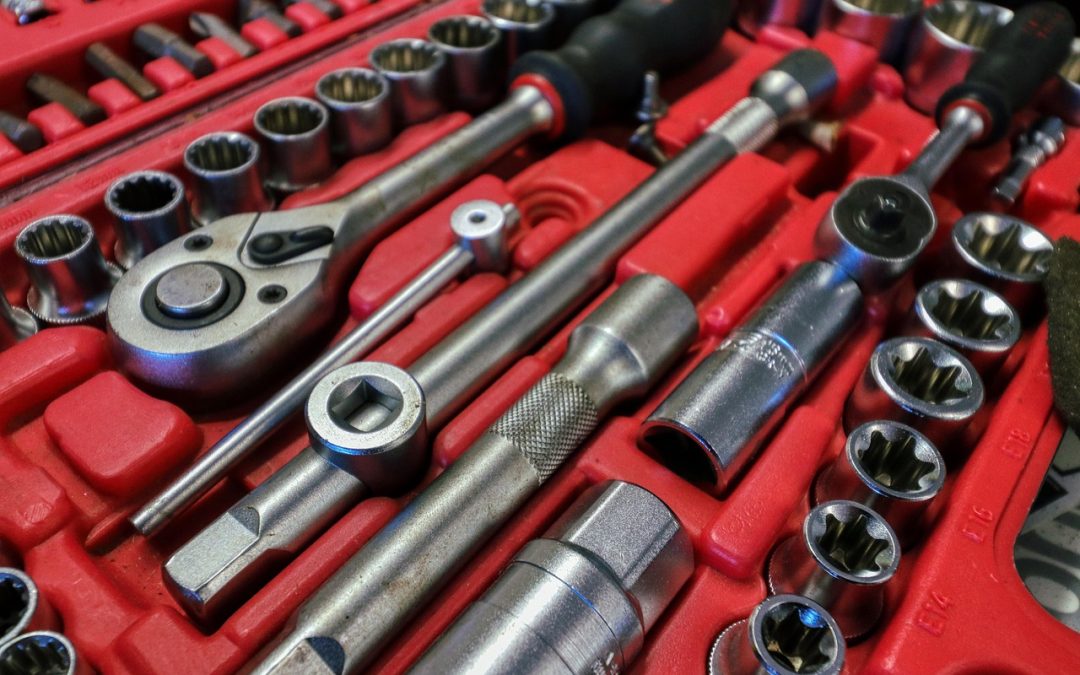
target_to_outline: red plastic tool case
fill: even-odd
[[[375,669],[400,673],[491,583],[515,551],[538,534],[588,485],[611,478],[635,482],[654,492],[674,510],[694,540],[698,569],[648,637],[633,670],[651,673],[702,673],[710,644],[720,629],[745,616],[764,596],[763,566],[770,549],[801,523],[813,475],[839,452],[844,437],[838,422],[845,398],[893,318],[906,312],[913,282],[875,304],[860,330],[801,400],[729,496],[718,500],[681,479],[634,445],[641,418],[793,267],[812,256],[811,233],[839,189],[859,176],[892,173],[911,159],[935,127],[903,102],[901,77],[858,43],[823,32],[810,41],[838,62],[842,84],[829,116],[844,123],[836,150],[829,154],[792,135],[727,165],[620,260],[616,282],[643,270],[665,275],[695,297],[703,329],[693,351],[650,397],[610,420],[387,650]],[[189,512],[153,540],[132,536],[106,554],[96,552],[134,509],[230,428],[269,392],[253,393],[246,406],[195,416],[140,391],[113,369],[101,329],[50,328],[0,354],[0,537],[60,614],[63,630],[93,669],[108,673],[225,673],[234,671],[277,632],[294,609],[408,500],[371,498],[356,507],[220,625],[197,626],[163,588],[160,565],[170,552],[307,444],[302,421],[290,424]],[[243,34],[265,51],[241,62],[213,39],[198,44],[220,67],[213,75],[194,81],[167,58],[144,66],[165,93],[149,103],[127,101],[114,82],[92,84],[90,94],[110,112],[106,121],[85,129],[54,104],[31,110],[20,97],[25,76],[38,69],[90,87],[81,50],[98,39],[126,53],[133,27],[152,19],[180,31],[190,11],[205,10],[231,18],[233,3],[225,0],[164,0],[160,2],[49,0],[55,15],[28,26],[0,25],[2,107],[35,119],[51,142],[27,156],[0,142],[0,187],[22,189],[21,198],[0,208],[0,282],[14,304],[23,304],[27,281],[11,249],[16,233],[32,219],[60,211],[81,214],[94,224],[104,251],[112,251],[113,232],[101,202],[104,189],[116,177],[141,168],[183,173],[180,154],[191,140],[214,129],[250,130],[252,113],[262,102],[284,95],[310,95],[317,77],[340,66],[363,65],[373,45],[398,36],[423,36],[430,22],[453,13],[477,13],[477,0],[344,2],[345,17],[333,21],[302,2],[288,11],[306,33],[292,40],[266,22],[249,23]],[[933,508],[933,524],[889,586],[886,616],[872,636],[849,650],[848,673],[1065,672],[1080,665],[1080,638],[1039,606],[1024,587],[1013,563],[1013,544],[1064,430],[1053,411],[1044,324],[1030,329],[991,388],[989,421]],[[451,244],[447,215],[464,198],[514,200],[524,216],[510,279],[486,273],[461,282],[433,301],[369,358],[405,366],[647,176],[652,168],[624,151],[625,127],[601,127],[586,139],[560,149],[536,145],[515,152],[386,239],[365,261],[349,291],[350,328]],[[672,108],[658,130],[663,145],[675,152],[746,92],[752,79],[790,49],[809,42],[798,32],[767,29],[753,42],[731,30],[711,57],[663,86]],[[520,360],[438,435],[426,482],[457,457],[482,430],[560,357],[570,326],[565,326],[536,353]],[[1053,236],[1080,236],[1080,140],[1073,140],[1036,175],[1014,211]],[[469,120],[462,112],[405,130],[386,150],[347,162],[326,184],[288,197],[282,208],[335,197]],[[962,212],[988,209],[989,186],[1009,157],[1003,144],[963,156],[934,194],[940,219],[938,247]],[[78,157],[130,138],[130,148],[86,162]],[[67,174],[45,183],[35,177],[59,166]],[[160,124],[152,135],[131,136],[151,124]]]

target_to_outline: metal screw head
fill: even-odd
[[[188,263],[171,269],[162,276],[155,288],[155,300],[159,309],[168,316],[180,319],[192,319],[208,315],[218,309],[225,302],[230,290],[228,281],[217,266],[204,263]]]

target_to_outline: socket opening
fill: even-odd
[[[834,620],[818,605],[800,597],[787,595],[770,598],[756,608],[751,618],[750,638],[757,654],[770,672],[812,674],[837,670],[843,655],[842,637]]]
[[[712,455],[703,440],[699,439],[689,430],[669,422],[664,421],[652,424],[644,429],[642,440],[656,451],[667,468],[679,476],[692,483],[715,486],[720,478]]]
[[[220,174],[245,169],[258,161],[259,148],[256,142],[248,136],[238,133],[214,133],[197,139],[187,147],[184,157],[188,170],[199,173]]]
[[[898,565],[900,547],[894,532],[877,513],[859,504],[849,501],[834,501],[818,506],[809,513],[804,524],[804,535],[813,556],[826,570],[830,575],[861,584],[882,583],[891,577]]]
[[[949,279],[931,282],[918,291],[915,303],[915,314],[933,335],[961,348],[989,352],[1002,353],[1012,348],[1020,337],[1021,328],[1019,317],[1013,307],[1000,296],[986,287],[971,281],[959,279]]]
[[[255,119],[256,128],[271,136],[299,136],[311,133],[326,123],[326,112],[320,105],[313,101],[301,98],[283,98],[271,101],[263,106],[256,112]]]
[[[13,570],[2,570],[0,574],[0,644],[9,639],[24,628],[30,614],[34,611],[32,590],[23,575]]]
[[[549,20],[553,12],[552,8],[546,3],[535,0],[485,0],[481,6],[484,13],[510,23],[530,25],[539,25]]]
[[[927,438],[910,427],[896,422],[880,421],[865,424],[856,429],[849,435],[846,446],[847,459],[858,475],[875,491],[887,496],[909,500],[921,500],[931,498],[939,491],[944,480],[944,467],[940,454]]]
[[[1010,280],[1034,283],[1039,282],[1047,275],[1053,252],[1053,244],[1048,237],[1027,222],[1012,217],[989,213],[979,213],[963,217],[955,226],[952,234],[954,243],[961,255],[973,265],[996,276],[1000,276]]]
[[[936,405],[946,405],[962,400],[970,394],[972,386],[972,378],[961,363],[952,361],[944,352],[935,353],[929,346],[905,343],[900,350],[890,355],[887,365],[892,379],[896,386],[914,398]]]
[[[88,246],[94,239],[92,227],[85,219],[71,215],[54,215],[42,218],[29,224],[18,236],[15,244],[16,252],[27,262],[40,264],[67,258]]]
[[[984,2],[971,2],[964,0],[947,0],[932,6],[926,10],[924,17],[926,23],[951,40],[980,50],[984,49],[994,34],[1012,19],[1012,12],[999,6]]]
[[[442,53],[431,43],[416,39],[402,39],[388,42],[376,47],[371,53],[369,59],[374,66],[384,71],[396,73],[412,73],[434,69],[443,58]]]
[[[0,675],[24,675],[31,673],[42,675],[64,675],[73,671],[74,655],[71,644],[64,638],[54,633],[42,632],[32,632],[24,635],[0,647]]]
[[[499,32],[491,22],[477,16],[453,16],[435,22],[429,29],[429,38],[437,44],[460,50],[468,50],[481,49],[495,44],[499,38]]]
[[[357,68],[349,68],[332,71],[323,76],[316,85],[317,92],[321,97],[335,102],[348,103],[364,103],[378,98],[386,92],[385,80],[375,72],[367,69]]]
[[[113,183],[107,191],[105,200],[111,212],[119,216],[152,214],[174,208],[183,197],[183,186],[175,176],[161,172],[139,172],[122,178]]]
[[[385,378],[374,376],[366,376],[356,379],[350,379],[340,383],[330,392],[327,402],[327,407],[332,421],[342,428],[367,433],[375,432],[386,428],[402,413],[405,396],[395,383]]]

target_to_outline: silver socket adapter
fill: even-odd
[[[868,634],[879,620],[884,606],[883,585],[893,577],[900,561],[901,549],[895,533],[886,521],[872,509],[850,500],[835,500],[812,508],[804,520],[801,532],[781,542],[770,557],[767,569],[767,583],[772,594],[796,593],[815,601],[830,611],[846,640],[853,640]]]
[[[850,499],[875,510],[891,525],[903,547],[915,543],[922,531],[921,520],[927,506],[941,492],[946,474],[945,463],[940,453],[930,440],[910,426],[890,420],[879,420],[862,424],[849,433],[841,455],[817,477],[814,486],[814,502],[819,504],[838,499]]]
[[[45,601],[31,577],[19,569],[8,567],[0,567],[0,646],[25,632],[50,627],[55,619],[52,609]]]
[[[78,658],[73,645],[67,638],[59,633],[50,631],[35,631],[23,634],[5,643],[0,643],[0,673],[15,675],[20,674],[75,675],[87,672]]]
[[[389,80],[368,68],[351,67],[331,71],[319,79],[315,87],[316,97],[329,109],[334,133],[334,152],[348,158],[373,152],[388,145],[393,140],[393,114]]]
[[[897,65],[901,59],[908,36],[916,19],[923,10],[923,0],[824,0],[820,28],[829,30],[845,37],[867,44],[877,50],[881,61]]]
[[[105,192],[104,201],[106,208],[112,216],[117,232],[115,251],[116,258],[122,268],[128,269],[148,254],[191,230],[191,222],[183,183],[174,174],[158,171],[138,171],[122,177],[113,182]]]
[[[331,155],[331,143],[328,111],[321,103],[305,97],[285,97],[269,101],[258,109],[254,116],[255,129],[265,142],[270,163],[270,169],[267,183],[270,187],[283,192],[293,192],[318,183],[329,176],[334,170]]]
[[[1080,38],[1075,38],[1072,43],[1070,54],[1054,79],[1049,96],[1049,102],[1052,110],[1069,124],[1075,126],[1080,126]]]
[[[952,249],[961,261],[960,272],[962,276],[969,276],[995,290],[1015,308],[1028,310],[1040,307],[1041,303],[1032,301],[1041,296],[1041,284],[1048,274],[1054,247],[1053,242],[1035,226],[1015,216],[986,212],[970,213],[958,220],[951,233]]]
[[[952,348],[936,340],[923,337],[899,337],[882,342],[874,351],[865,370],[848,399],[844,415],[844,426],[849,432],[867,421],[890,419],[906,423],[918,429],[941,448],[965,430],[982,409],[984,398],[983,382],[971,362]]]
[[[737,622],[724,629],[714,642],[708,656],[707,675],[841,675],[846,655],[846,644],[840,629],[832,615],[818,603],[803,596],[787,594],[769,596],[755,607],[748,618]]]
[[[1009,10],[991,3],[962,0],[944,0],[927,8],[913,34],[908,47],[904,74],[907,102],[922,113],[932,114],[945,91],[962,80],[975,59],[981,54],[996,32],[1012,19],[1013,13]]]
[[[404,127],[430,120],[444,112],[447,82],[447,57],[440,49],[430,42],[418,39],[403,38],[390,41],[379,45],[369,55],[370,65],[390,82],[391,98],[397,125]]]
[[[438,674],[482,672],[572,674],[625,671],[638,653],[649,630],[693,572],[694,562],[691,541],[676,517],[660,499],[643,488],[621,481],[610,481],[588,489],[545,534],[523,547],[492,587],[441,636],[410,671],[415,674]]]
[[[193,179],[194,192],[191,211],[193,220],[200,225],[206,225],[229,215],[270,211],[275,204],[264,188],[264,162],[259,144],[248,135],[233,131],[205,134],[187,146],[184,153],[184,166]]]
[[[46,217],[33,221],[22,230],[15,240],[15,251],[26,267],[31,283],[27,296],[27,306],[35,317],[46,324],[63,325],[83,323],[100,318],[106,310],[110,291],[121,276],[120,269],[105,260],[89,221],[74,215],[61,214]]]
[[[441,19],[430,25],[427,38],[447,56],[454,105],[470,112],[479,112],[489,107],[503,94],[506,68],[506,61],[502,35],[491,21],[482,17],[467,15],[457,15]]]
[[[539,0],[484,0],[481,5],[481,12],[502,33],[507,63],[512,63],[525,52],[552,47],[556,14],[555,9],[550,3]]]

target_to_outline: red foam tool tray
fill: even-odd
[[[495,578],[516,550],[540,533],[586,486],[615,477],[651,490],[674,510],[694,541],[697,570],[648,637],[632,669],[644,673],[702,673],[713,638],[765,597],[764,562],[774,544],[795,531],[808,509],[807,492],[816,473],[838,454],[844,439],[839,420],[845,399],[893,317],[908,311],[911,286],[875,303],[856,335],[796,405],[728,497],[717,499],[677,476],[634,444],[640,421],[793,267],[813,257],[812,232],[839,189],[859,176],[892,173],[912,158],[933,130],[933,122],[905,105],[901,77],[860,44],[823,32],[811,42],[838,62],[842,83],[829,115],[843,124],[836,149],[827,153],[792,135],[728,164],[620,259],[615,283],[641,271],[663,274],[695,297],[703,324],[698,342],[678,368],[645,400],[608,421],[383,654],[375,670],[401,673]],[[280,630],[290,613],[409,500],[372,497],[355,507],[219,625],[200,626],[186,615],[162,585],[161,564],[180,544],[305,447],[303,424],[290,424],[157,538],[130,537],[105,554],[96,547],[129,514],[261,402],[258,396],[233,409],[197,415],[141,391],[114,369],[99,328],[50,328],[0,354],[0,537],[58,613],[62,629],[93,668],[106,673],[232,673]],[[991,388],[990,421],[932,509],[932,523],[888,587],[885,618],[873,634],[850,649],[845,673],[958,672],[1058,673],[1080,662],[1080,637],[1050,616],[1026,591],[1013,564],[1012,547],[1064,429],[1052,409],[1045,324],[1030,327]],[[451,286],[368,358],[405,366],[648,176],[652,168],[624,150],[627,129],[606,127],[566,148],[531,146],[517,151],[386,238],[360,268],[347,295],[351,316],[338,334],[355,325],[452,243],[447,214],[464,199],[480,197],[516,203],[524,216],[509,277],[484,273]],[[27,281],[10,248],[19,229],[36,217],[59,212],[80,214],[94,224],[105,252],[116,238],[101,202],[106,184],[130,170],[161,169],[184,176],[180,156],[190,140],[215,129],[251,130],[251,114],[262,102],[284,95],[310,95],[317,77],[337,67],[363,64],[373,46],[392,37],[419,36],[440,16],[478,11],[476,0],[451,0],[384,22],[414,2],[384,0],[115,117],[0,167],[0,185],[10,185],[192,103],[239,84],[378,22],[378,27],[279,77],[0,209],[0,279],[10,300],[22,305]],[[711,57],[664,86],[672,108],[658,130],[663,146],[676,152],[747,91],[750,81],[806,37],[767,29],[753,42],[731,31]],[[438,434],[425,484],[452,462],[502,411],[559,359],[569,331],[588,307],[537,351],[516,363]],[[1054,237],[1080,235],[1077,129],[1063,151],[1038,171],[1014,211]],[[151,18],[168,24],[193,8],[220,9],[221,2],[170,1],[127,13],[121,0],[103,0],[91,6],[67,1],[35,30],[93,11],[111,19],[51,43],[55,73],[75,72],[83,43],[122,33]],[[386,150],[349,161],[325,184],[291,196],[281,207],[313,203],[341,194],[468,121],[465,113],[452,113],[404,131]],[[933,195],[944,233],[963,212],[989,208],[989,185],[1009,158],[1004,144],[964,155]],[[37,48],[7,78],[40,67],[43,51]],[[0,38],[24,30],[3,25]]]

